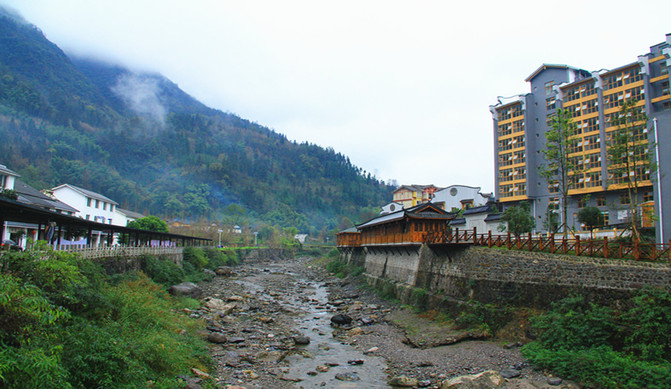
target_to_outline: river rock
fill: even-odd
[[[348,331],[347,332],[348,336],[356,336],[364,334],[364,330],[360,327],[356,327],[354,328],[353,328]]]
[[[221,267],[217,267],[214,271],[216,275],[223,276],[231,276],[234,274],[233,270],[229,267],[223,266],[219,266]]]
[[[488,370],[481,373],[473,375],[466,375],[452,378],[442,384],[441,389],[487,389],[502,388],[505,384],[505,380],[499,372],[492,370]]]
[[[519,377],[521,373],[519,370],[513,369],[504,369],[506,370],[502,370],[500,373],[503,377],[507,379]]]
[[[199,297],[202,293],[202,289],[195,284],[190,282],[185,282],[180,284],[171,286],[168,290],[170,294],[177,296],[185,296],[195,298]]]
[[[210,332],[207,338],[209,342],[214,343],[220,344],[223,343],[227,343],[228,339],[225,335],[219,332]]]
[[[556,386],[561,385],[563,381],[561,378],[556,377],[552,377],[547,380],[549,385]]]
[[[293,339],[294,343],[298,345],[306,345],[310,343],[310,338],[306,336],[298,335],[296,336],[294,336]]]
[[[212,298],[205,302],[205,307],[206,307],[211,311],[221,311],[225,308],[224,307],[225,304],[223,300],[216,298]]]
[[[332,324],[339,325],[348,325],[352,322],[352,318],[348,315],[344,314],[339,314],[334,316],[330,319]]]
[[[417,379],[408,377],[404,375],[400,375],[402,376],[397,376],[392,378],[388,383],[390,386],[401,387],[411,387],[418,386],[419,383]]]
[[[357,381],[361,380],[357,373],[353,372],[347,372],[343,373],[337,373],[335,376],[336,379],[342,381]]]
[[[220,311],[220,315],[227,316],[231,314],[233,310],[237,307],[237,304],[235,303],[227,303],[229,304],[224,304],[221,310]]]
[[[316,371],[319,372],[328,372],[330,369],[330,367],[326,365],[320,365],[316,367]]]
[[[208,374],[196,368],[192,368],[191,370],[193,374],[202,379],[211,379],[212,377]]]

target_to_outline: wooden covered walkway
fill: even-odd
[[[99,223],[25,204],[12,200],[0,198],[0,236],[3,236],[6,222],[24,223],[34,225],[38,232],[37,239],[49,241],[57,249],[62,249],[61,240],[65,234],[81,234],[85,237],[87,242],[93,242],[94,233],[103,233],[107,238],[103,245],[112,246],[114,236],[125,235],[128,239],[127,246],[147,246],[151,245],[176,247],[183,246],[199,246],[211,244],[211,240],[203,238],[167,233],[157,232]],[[90,244],[85,247],[91,248]]]

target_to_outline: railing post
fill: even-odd
[[[475,227],[473,227],[473,241],[475,245],[477,242],[477,228]]]
[[[576,235],[576,241],[575,245],[576,255],[580,256],[580,235]]]
[[[567,252],[568,247],[567,246],[567,237],[565,236],[563,236],[562,241],[562,248],[563,254],[566,254]]]
[[[511,238],[511,234],[509,230],[507,233],[507,239],[506,243],[507,249],[511,250],[510,249],[512,245]]]
[[[638,238],[637,240],[636,238],[634,241],[634,258],[637,262],[640,258],[639,243],[639,242]]]
[[[528,251],[532,251],[532,235],[530,231],[528,234]]]
[[[604,246],[603,250],[604,258],[609,258],[608,243],[608,238],[606,237],[604,237]]]
[[[490,248],[492,247],[492,243],[491,239],[492,237],[492,233],[490,229],[488,232],[488,247]]]
[[[555,236],[553,232],[550,237],[551,250],[551,254],[552,253],[554,254],[556,250],[555,241]]]
[[[456,233],[455,238],[455,243],[459,243],[459,228],[456,228],[455,231],[455,235]]]

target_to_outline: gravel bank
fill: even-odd
[[[258,261],[233,268],[234,274],[228,277],[217,277],[211,282],[202,284],[207,308],[189,313],[195,317],[204,317],[208,323],[208,332],[203,334],[211,340],[216,369],[211,375],[221,387],[264,388],[389,388],[389,379],[400,376],[410,377],[414,387],[440,388],[442,383],[452,377],[492,370],[517,377],[506,380],[506,388],[573,388],[578,387],[565,381],[554,386],[559,380],[531,369],[521,356],[518,347],[507,348],[490,341],[466,340],[450,345],[421,348],[412,345],[411,336],[396,325],[399,316],[411,324],[404,326],[420,333],[435,330],[429,321],[377,297],[373,292],[354,282],[344,281],[330,276],[319,266],[311,266],[308,257],[280,262]],[[330,318],[337,314],[345,314],[354,319],[350,325],[330,326]]]

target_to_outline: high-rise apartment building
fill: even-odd
[[[581,169],[573,173],[574,184],[569,193],[567,224],[578,229],[577,213],[582,206],[593,205],[601,209],[609,226],[626,225],[630,220],[626,183],[608,167],[607,145],[611,134],[617,127],[614,122],[620,112],[620,104],[627,100],[636,100],[649,118],[648,123],[641,125],[636,134],[639,140],[648,140],[658,161],[658,171],[641,171],[644,177],[639,190],[639,203],[654,201],[654,206],[658,240],[668,242],[671,237],[671,96],[669,88],[669,69],[671,65],[671,34],[667,34],[665,42],[652,46],[649,53],[639,56],[636,61],[611,70],[589,71],[564,65],[543,64],[525,80],[530,83],[531,92],[507,98],[500,97],[497,104],[489,107],[494,120],[495,158],[495,176],[496,198],[506,207],[525,201],[529,203],[536,222],[536,231],[546,231],[548,210],[558,210],[560,199],[558,187],[539,175],[539,168],[547,164],[543,152],[546,142],[545,134],[551,127],[551,120],[559,108],[570,112],[577,129],[578,143],[569,156],[577,161]]]

